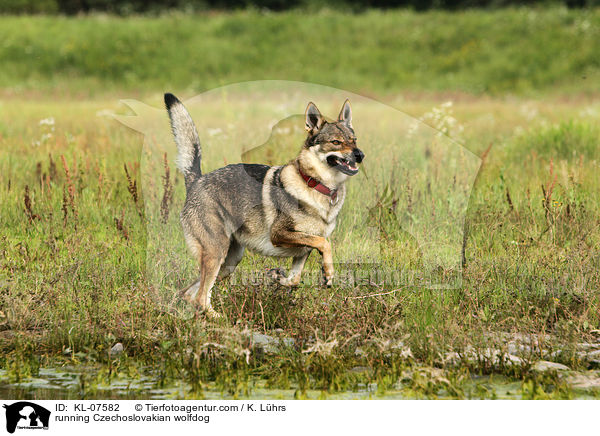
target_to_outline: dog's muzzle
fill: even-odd
[[[360,149],[356,148],[355,148],[353,152],[353,155],[356,161],[356,162],[361,163],[363,160],[365,156],[363,152]]]
[[[356,148],[349,154],[341,157],[333,154],[327,157],[327,161],[329,165],[335,168],[341,172],[347,175],[352,176],[358,173],[358,166],[357,164],[362,162],[365,156],[363,152],[360,149]]]

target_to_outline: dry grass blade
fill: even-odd
[[[403,288],[399,288],[390,291],[384,292],[375,293],[358,296],[346,297],[346,300],[356,300],[370,298],[378,296],[380,296],[392,294],[403,290]]]
[[[129,235],[127,230],[125,226],[124,225],[124,211],[122,211],[121,216],[120,218],[114,217],[115,226],[125,240],[129,240]]]
[[[163,224],[167,222],[169,217],[170,205],[172,201],[173,187],[170,178],[170,170],[167,158],[166,152],[163,157],[164,163],[163,190],[164,189],[161,205],[160,213],[161,217],[161,221]]]
[[[29,186],[27,185],[25,186],[24,199],[25,211],[29,221],[29,223],[31,223],[36,219],[41,219],[39,215],[34,213],[32,209],[32,202],[29,193]]]
[[[63,204],[62,211],[63,209],[65,224],[67,217],[66,206],[68,205],[72,212],[75,219],[77,218],[78,214],[75,203],[75,188],[69,167],[64,156],[65,155],[61,155],[61,159],[66,178],[66,190],[63,191]]]
[[[142,217],[142,213],[139,202],[139,197],[137,188],[137,184],[136,180],[132,178],[130,174],[128,169],[127,164],[124,164],[124,168],[128,184],[127,188],[132,198],[137,211],[141,219]]]
[[[48,173],[50,181],[55,181],[57,177],[57,173],[56,164],[53,159],[51,154],[49,154],[49,168]]]

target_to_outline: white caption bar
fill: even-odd
[[[90,401],[0,400],[4,407],[0,424],[0,434],[31,435],[108,435],[135,434],[142,431],[146,434],[208,434],[271,435],[306,434],[312,435],[333,434],[367,434],[384,431],[393,434],[442,434],[458,432],[465,434],[537,434],[576,434],[593,428],[592,418],[596,415],[598,402],[571,401],[525,402],[515,401],[302,401],[200,400],[196,401],[108,400]]]

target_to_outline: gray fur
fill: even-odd
[[[186,187],[190,184],[197,178],[201,176],[200,162],[201,158],[200,140],[194,122],[185,107],[176,97],[171,94],[165,94],[165,102],[169,115],[173,135],[177,145],[178,153],[176,160],[176,165],[184,175],[186,183]]]

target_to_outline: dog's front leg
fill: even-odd
[[[296,286],[300,283],[302,270],[303,270],[305,263],[310,253],[309,251],[308,253],[302,256],[297,256],[293,258],[292,265],[290,272],[287,277],[282,277],[279,279],[279,283],[284,286]]]
[[[287,247],[297,247],[302,246],[316,248],[323,257],[323,275],[324,282],[327,286],[331,286],[334,274],[331,244],[329,242],[326,238],[319,236],[312,235],[302,232],[297,232],[285,230],[274,230],[271,234],[271,241],[274,246]],[[305,258],[302,264],[303,266],[306,259]]]
[[[334,271],[333,267],[332,250],[331,245],[326,239],[325,241],[327,244],[324,251],[322,252],[323,258],[323,270],[322,268],[323,276],[323,282],[327,287],[331,287],[333,279]]]

